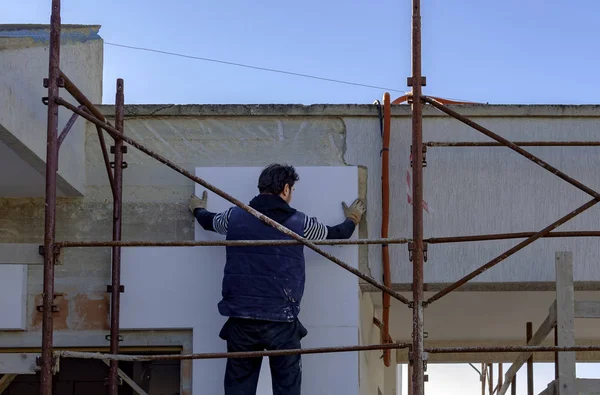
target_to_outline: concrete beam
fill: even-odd
[[[491,283],[487,282],[469,282],[452,292],[496,292],[500,291],[515,292],[550,291],[556,291],[556,282],[495,282]],[[573,283],[575,291],[600,291],[600,281],[577,281]],[[451,283],[429,283],[425,285],[425,292],[437,292],[447,287]],[[397,292],[411,292],[411,284],[397,283],[392,283],[391,288]],[[360,287],[362,292],[369,292],[381,294],[381,290],[367,283],[361,282]]]
[[[578,394],[584,394],[588,395],[591,394],[600,394],[600,379],[576,379],[576,386]]]
[[[192,330],[162,330],[160,331],[121,331],[120,333],[123,337],[123,341],[119,343],[121,348],[132,347],[180,347],[191,349],[192,341]],[[108,349],[109,344],[106,340],[106,331],[59,331],[54,333],[54,347],[74,349],[81,348]],[[15,352],[14,349],[20,349],[37,350],[41,348],[41,332],[4,332],[0,337],[0,354],[3,352]]]
[[[575,318],[600,318],[600,301],[575,301]]]
[[[575,318],[574,305],[573,270],[573,256],[572,252],[557,252],[555,260],[557,289],[556,294],[556,301],[557,321],[556,325],[557,335],[557,345],[566,347],[575,345],[575,339],[574,322]],[[577,389],[575,384],[576,376],[576,352],[560,352],[558,355],[558,378],[559,388],[558,392],[562,395],[577,395]]]
[[[546,338],[554,328],[557,322],[557,305],[554,301],[549,310],[549,314],[527,344],[527,346],[539,346]],[[520,353],[505,375],[504,384],[501,388],[498,394],[503,395],[509,389],[513,379],[516,375],[518,371],[533,353],[529,352]]]
[[[378,117],[378,111],[376,105],[366,104],[316,104],[308,105],[286,104],[256,104],[240,105],[234,104],[214,105],[210,104],[204,105],[146,104],[142,105],[125,105],[125,117],[206,116],[320,116],[366,117]],[[600,105],[449,105],[448,107],[453,109],[468,117],[542,117],[546,118],[565,117],[600,117]],[[391,111],[393,117],[411,117],[410,106],[403,104],[401,105],[393,105]],[[423,110],[424,117],[448,117],[430,106],[425,106]],[[115,117],[114,105],[103,105],[98,107],[106,117]]]
[[[0,374],[36,374],[36,358],[39,354],[29,353],[9,353],[7,354],[2,354],[0,358]]]
[[[554,380],[548,384],[547,388],[540,393],[540,395],[558,395],[557,388],[556,390],[557,386],[558,380]]]
[[[43,256],[39,254],[39,244],[27,243],[0,243],[0,265],[5,264],[30,265],[44,265]]]
[[[0,91],[9,93],[0,97],[0,141],[5,143],[20,161],[28,165],[19,168],[33,169],[30,176],[35,188],[25,189],[21,180],[17,179],[12,181],[25,190],[20,196],[35,197],[43,196],[46,153],[46,145],[47,107],[43,104],[41,98],[47,96],[47,90],[43,85],[43,79],[48,77],[48,47],[50,31],[49,25],[26,25],[0,25],[0,69],[4,71],[0,76]],[[89,99],[95,103],[100,103],[102,98],[103,43],[98,33],[100,26],[94,25],[61,25],[61,68]],[[85,121],[77,120],[69,134],[63,142],[60,150],[57,181],[60,192],[65,196],[82,196],[86,186],[85,167],[86,160],[85,147]],[[59,112],[59,134],[73,113],[61,108]],[[60,95],[67,100],[74,102],[70,94],[63,89]],[[2,183],[3,189],[10,192],[4,196],[16,197],[11,194],[10,184]],[[7,155],[1,155],[2,165],[9,166]]]
[[[3,197],[21,197],[44,196],[45,157],[38,149],[36,154],[33,149],[18,138],[15,133],[9,130],[0,123],[0,151],[3,165],[15,169],[19,169],[15,175],[13,172],[6,172],[0,176],[2,183],[0,190]],[[73,186],[69,181],[69,176],[65,174],[64,169],[59,169],[57,176],[57,192],[58,196],[77,196],[81,195],[78,189]],[[18,183],[24,182],[28,184],[35,184],[35,189],[33,185],[28,185],[27,189],[36,191],[32,193],[23,194],[20,189],[10,177],[19,177]],[[43,141],[45,147],[45,136],[39,140]]]

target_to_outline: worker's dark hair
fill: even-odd
[[[261,173],[258,180],[258,189],[261,194],[271,194],[278,195],[283,191],[286,184],[289,184],[290,188],[299,180],[299,176],[292,165],[271,164],[264,169]]]

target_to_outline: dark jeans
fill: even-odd
[[[228,352],[258,351],[266,350],[301,349],[301,339],[306,336],[307,331],[297,318],[294,322],[279,322],[233,318],[229,318],[220,332],[219,337],[227,341]],[[262,357],[256,358],[229,358],[227,361],[224,381],[225,395],[255,395],[262,361]],[[301,355],[296,355],[269,357],[269,361],[272,379],[273,395],[300,395],[302,370]]]

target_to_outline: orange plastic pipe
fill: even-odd
[[[386,92],[384,95],[384,112],[383,135],[382,164],[382,217],[381,238],[387,238],[389,226],[389,152],[390,139],[391,119],[391,105],[390,94]],[[389,314],[391,299],[389,294],[383,292],[383,339],[384,343],[389,342],[390,337],[389,332]],[[388,245],[382,245],[383,281],[386,286],[391,286],[391,275]],[[384,364],[386,367],[390,366],[390,358],[391,350],[384,350]]]
[[[459,101],[429,96],[430,97],[443,104],[482,104],[484,103],[473,102],[463,101]],[[393,101],[392,100],[392,104],[400,104],[409,100],[407,99],[413,95],[409,94],[408,95],[404,95],[399,97]]]
[[[407,100],[411,95],[404,95],[399,97],[392,102],[392,104],[400,104]],[[388,95],[390,94],[385,93]],[[385,95],[384,93],[384,97],[385,98]],[[384,101],[386,100],[384,99]]]

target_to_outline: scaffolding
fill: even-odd
[[[406,97],[412,108],[412,143],[411,152],[413,175],[413,230],[411,239],[395,238],[311,242],[260,213],[226,193],[144,146],[124,134],[124,87],[122,78],[117,80],[115,123],[114,127],[60,69],[60,37],[61,27],[60,0],[52,0],[50,31],[49,73],[43,84],[48,90],[48,96],[42,99],[47,106],[47,135],[44,244],[42,251],[44,258],[42,341],[40,394],[52,395],[53,374],[59,358],[88,358],[110,360],[108,390],[111,395],[117,394],[118,361],[174,360],[253,357],[276,355],[322,353],[376,350],[409,349],[411,395],[423,395],[427,357],[429,353],[474,353],[513,352],[518,353],[549,352],[600,351],[600,345],[582,346],[568,345],[540,346],[466,347],[424,348],[424,307],[433,303],[537,240],[546,237],[599,237],[600,232],[551,232],[556,228],[598,203],[600,194],[523,149],[521,146],[599,146],[600,142],[511,142],[447,107],[442,100],[421,94],[426,81],[421,69],[421,23],[420,0],[412,0],[412,75],[407,82],[413,91]],[[121,246],[204,246],[302,244],[347,270],[413,310],[412,343],[391,342],[387,329],[387,322],[383,322],[384,331],[381,344],[355,346],[255,352],[140,356],[119,354],[119,321],[121,261]],[[423,231],[423,159],[425,147],[490,146],[509,148],[593,197],[592,200],[537,232],[512,233],[424,239]],[[277,241],[159,242],[121,241],[122,212],[122,174],[126,165],[122,155],[128,151],[125,143],[141,151],[282,232],[294,240]],[[108,289],[111,295],[110,340],[110,354],[91,353],[53,350],[54,265],[62,249],[72,247],[112,247],[111,284]],[[57,241],[55,235],[58,155],[61,144],[78,117],[82,117],[96,126],[113,198],[113,230],[112,241],[87,242],[71,241]],[[429,298],[424,298],[423,261],[427,244],[509,239],[525,239],[510,249]],[[407,244],[413,266],[412,301],[385,285],[319,248],[318,245],[343,245],[359,244]],[[422,113],[424,105],[429,105],[477,130],[497,143],[464,142],[460,143],[438,142],[423,143],[422,132]],[[58,135],[58,111],[61,106],[74,113],[62,132]],[[79,104],[79,107],[61,98],[59,88],[65,88]],[[104,133],[115,139],[111,151],[115,158],[110,160]]]

